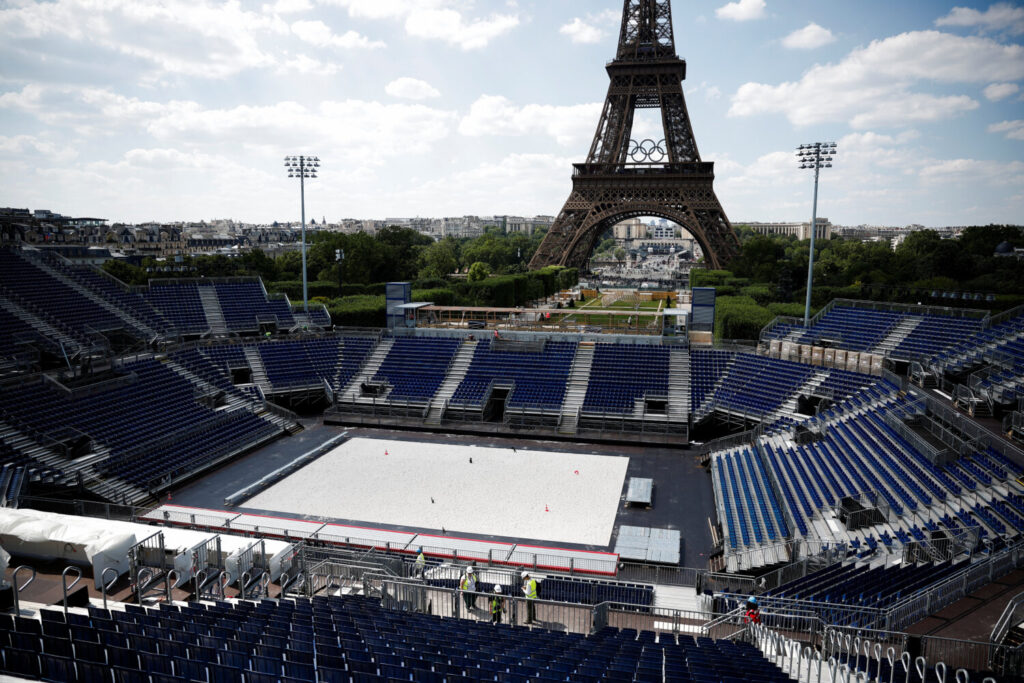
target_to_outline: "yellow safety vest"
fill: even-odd
[[[537,599],[537,584],[536,580],[531,578],[526,583],[526,598],[532,600]]]
[[[418,555],[415,563],[416,567],[420,568],[424,567],[426,562],[424,554],[420,553]]]
[[[495,597],[491,599],[491,614],[500,614],[502,611],[502,599]]]

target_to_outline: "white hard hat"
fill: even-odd
[[[474,573],[474,568],[471,566],[470,565],[467,569],[467,573]]]
[[[500,594],[502,591],[502,589],[500,585],[495,585],[493,590],[494,592],[495,593]]]
[[[526,578],[528,575],[529,577],[529,572],[524,570],[521,574],[521,578]]]

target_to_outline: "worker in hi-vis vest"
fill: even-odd
[[[535,616],[535,602],[538,596],[537,585],[536,580],[531,577],[528,571],[523,571],[521,577],[523,581],[522,590],[527,600],[527,618],[525,623],[530,624],[534,622]]]
[[[463,598],[465,606],[468,611],[472,610],[476,597],[474,594],[477,589],[477,582],[474,569],[471,565],[467,569],[460,583],[460,588],[463,592]]]
[[[496,584],[493,589],[494,594],[491,598],[490,601],[491,623],[496,624],[501,623],[502,618],[502,614],[504,610],[504,600],[502,596],[502,590],[501,586]]]
[[[426,564],[426,559],[422,547],[419,547],[417,556],[414,567],[415,571],[415,575],[422,578],[424,576]]]

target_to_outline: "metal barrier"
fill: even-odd
[[[853,658],[854,668],[860,669],[881,654],[885,654],[887,660],[897,662],[910,659],[909,646],[912,638],[920,641],[920,650],[914,650],[918,657],[928,661],[940,661],[949,667],[967,672],[992,672],[1002,675],[1014,673],[1013,669],[1004,667],[1001,662],[1010,660],[1008,656],[1013,650],[1004,646],[995,646],[987,642],[969,641],[932,636],[911,636],[905,633],[860,629],[830,628],[822,635],[821,650],[824,656],[833,657],[841,661],[848,661]]]
[[[824,679],[833,683],[848,683],[852,681],[868,683],[906,683],[930,680],[945,683],[948,671],[957,665],[948,666],[943,660],[929,666],[929,657],[922,655],[913,660],[909,652],[897,650],[894,646],[865,637],[831,633],[825,636],[819,650],[774,631],[763,625],[751,624],[741,636],[751,641],[773,662],[792,678],[803,681],[818,683]],[[966,667],[956,669],[955,678],[958,683],[969,683],[971,673]],[[982,683],[995,683],[995,679],[986,676]],[[983,666],[972,671],[985,671]]]
[[[406,581],[385,578],[373,581],[368,587],[371,595],[380,595],[384,608],[431,613],[444,618],[467,618],[479,616],[484,620],[491,620],[490,602],[496,595],[492,593],[472,593],[455,589],[432,587],[420,582]],[[503,594],[500,598],[502,602],[501,622],[519,625],[534,625],[543,629],[573,633],[589,634],[595,632],[595,606],[556,602],[540,599],[532,600],[514,595]]]

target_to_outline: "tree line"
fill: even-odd
[[[547,232],[541,229],[528,236],[519,232],[506,235],[500,227],[489,226],[476,238],[446,237],[438,241],[413,229],[389,226],[372,235],[361,233],[313,232],[308,234],[307,271],[310,301],[327,306],[335,325],[383,326],[384,322],[384,291],[387,281],[412,281],[415,300],[428,300],[440,305],[516,307],[575,285],[579,278],[577,269],[553,267],[532,272],[526,267]],[[174,262],[145,259],[139,267],[122,261],[108,261],[103,268],[126,283],[144,285],[153,277],[220,277],[261,276],[269,292],[287,294],[294,304],[302,300],[301,252],[297,249],[274,257],[257,248],[233,257],[222,255],[187,256]],[[336,259],[339,252],[345,254],[342,260]]]
[[[835,298],[867,299],[881,301],[1003,311],[1024,303],[1024,264],[1012,255],[996,255],[997,248],[1005,242],[1012,248],[1024,248],[1024,228],[1019,226],[993,225],[967,227],[955,238],[945,239],[935,230],[912,231],[894,250],[888,240],[867,242],[839,237],[816,242],[812,303],[813,313]],[[715,286],[719,295],[715,334],[727,339],[756,339],[761,329],[778,315],[803,316],[810,243],[792,236],[768,236],[757,234],[745,226],[737,226],[742,249],[723,271],[693,271],[692,286]]]

